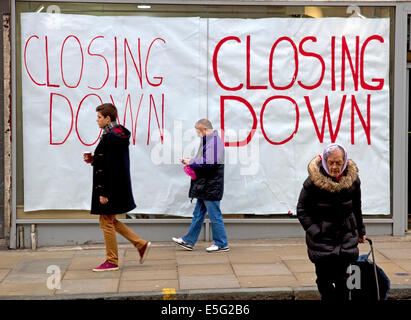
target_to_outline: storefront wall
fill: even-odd
[[[0,47],[4,49],[0,54],[0,105],[5,106],[9,105],[9,97],[7,94],[7,89],[10,78],[10,72],[3,67],[9,65],[10,57],[9,51],[10,47],[8,39],[10,32],[10,4],[7,2],[0,2],[0,13],[3,23],[3,28],[0,34]],[[2,214],[0,214],[0,247],[4,246],[4,241],[1,240],[7,238],[8,234],[6,234],[8,223],[8,219]],[[0,181],[0,212],[5,212],[5,180]],[[4,169],[7,158],[3,152],[0,152],[0,176],[5,178],[5,173]],[[4,119],[5,114],[3,108],[0,108],[0,132],[5,132]],[[0,135],[0,148],[4,149],[5,135]],[[6,37],[6,41],[2,40]]]
[[[366,17],[390,17],[390,104],[391,198],[391,212],[384,215],[367,215],[365,219],[368,235],[404,235],[407,228],[408,205],[407,200],[408,142],[408,108],[406,90],[407,14],[411,7],[407,2],[317,2],[313,6],[313,2],[227,1],[139,1],[139,3],[153,4],[151,9],[140,14],[136,9],[131,10],[131,4],[126,1],[124,5],[114,5],[107,1],[96,3],[55,2],[49,1],[12,1],[13,32],[12,37],[13,106],[12,122],[13,126],[13,164],[12,171],[7,173],[14,177],[12,186],[11,207],[10,248],[16,248],[22,245],[19,239],[24,233],[24,247],[30,247],[30,236],[31,226],[36,225],[37,246],[76,245],[87,243],[103,243],[102,233],[99,229],[98,220],[87,211],[73,210],[24,211],[24,179],[23,175],[21,70],[20,22],[19,13],[24,12],[34,12],[44,5],[44,10],[57,5],[61,13],[68,13],[102,15],[125,15],[184,16],[260,18],[265,17],[290,17],[317,16],[320,8],[324,17],[348,17],[347,6],[357,5]],[[229,239],[254,239],[288,237],[302,237],[304,233],[295,215],[237,215],[232,214],[224,216]],[[154,241],[169,241],[172,236],[183,235],[191,222],[190,218],[148,215],[143,212],[132,219],[123,215],[124,221],[136,232],[143,237]],[[200,239],[208,241],[212,240],[210,222],[206,220]],[[119,237],[119,242],[127,241]]]

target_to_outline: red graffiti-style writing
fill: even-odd
[[[286,96],[271,96],[263,103],[260,114],[260,122],[261,130],[266,141],[271,144],[276,145],[281,145],[290,141],[298,132],[300,117],[300,108],[297,103],[293,98]],[[234,146],[238,147],[247,145],[252,139],[257,129],[257,116],[254,108],[246,99],[235,96],[220,96],[221,126],[222,136],[225,146],[230,147]],[[274,141],[269,138],[264,128],[264,112],[269,103],[277,100],[287,100],[294,106],[295,112],[295,118],[294,129],[291,134],[279,141]],[[253,123],[252,127],[247,138],[241,141],[224,141],[225,121],[225,111],[227,110],[226,103],[228,100],[237,101],[245,105],[249,110],[252,117]],[[329,109],[328,96],[325,97],[325,101],[322,121],[321,132],[319,129],[318,123],[313,111],[309,95],[304,97],[305,103],[311,117],[315,131],[317,135],[319,142],[324,143],[325,125],[327,121],[330,134],[331,142],[335,142],[338,136],[347,96],[344,95],[341,102],[340,109],[335,129],[332,124],[334,122],[331,118]],[[367,108],[366,119],[365,121],[357,103],[355,95],[351,95],[351,143],[354,144],[355,114],[357,114],[366,135],[368,144],[371,145],[371,120],[370,116],[371,96],[369,93],[367,96]],[[271,127],[276,128],[275,123],[270,123]]]
[[[377,34],[363,38],[353,35],[321,39],[308,35],[300,39],[294,37],[282,36],[275,39],[269,39],[270,43],[266,48],[266,57],[263,76],[253,79],[255,60],[252,35],[245,35],[243,39],[235,35],[228,35],[217,42],[211,58],[213,78],[219,89],[230,93],[220,95],[221,132],[227,129],[226,111],[230,102],[244,107],[243,116],[250,119],[252,124],[246,138],[240,141],[224,141],[226,146],[235,147],[246,146],[252,140],[259,125],[263,136],[269,144],[280,145],[290,142],[298,132],[302,106],[306,107],[319,142],[324,142],[327,128],[331,142],[335,142],[341,130],[343,115],[350,111],[351,127],[351,143],[354,144],[356,123],[360,124],[368,144],[371,145],[372,97],[384,88],[385,80],[382,75],[372,74],[367,56],[371,49],[385,44],[384,38]],[[167,46],[166,40],[160,36],[150,39],[121,37],[117,35],[112,38],[96,35],[87,40],[73,34],[68,35],[59,43],[47,36],[41,37],[34,34],[25,39],[23,56],[25,73],[33,86],[56,88],[63,91],[51,92],[49,101],[50,121],[50,145],[59,145],[67,142],[74,126],[78,140],[84,145],[91,146],[97,142],[101,134],[90,141],[81,136],[79,128],[79,113],[90,104],[103,103],[102,94],[94,93],[109,88],[124,90],[124,101],[115,101],[112,94],[105,95],[118,107],[123,124],[131,121],[132,141],[134,145],[138,139],[137,130],[143,125],[137,121],[146,106],[147,114],[147,146],[150,142],[151,124],[152,117],[160,133],[161,142],[164,143],[165,109],[165,93],[157,91],[153,93],[144,91],[151,88],[155,90],[164,85],[164,74],[152,74],[159,52]],[[290,124],[291,131],[278,139],[268,136],[276,126],[264,119],[264,114],[275,111],[279,104],[290,106],[288,112],[295,115],[295,122]],[[67,121],[69,131],[57,136],[53,132],[53,114],[58,107],[71,111]],[[245,60],[238,67],[240,72],[231,74],[231,78],[224,77],[226,64],[232,53],[242,51]],[[82,94],[82,99],[74,105],[69,92],[80,89],[92,90]],[[324,102],[314,106],[312,98],[320,88],[329,92],[322,97]],[[268,93],[262,101],[251,100],[246,93],[256,91]],[[305,78],[307,67],[311,70],[318,70],[317,76],[310,82]],[[330,101],[338,101],[339,109],[337,113],[330,112]],[[297,98],[290,93],[293,88],[307,91]],[[279,56],[288,52],[287,66],[282,65]],[[366,111],[360,111],[359,101],[365,101],[366,94]],[[323,52],[324,41],[328,41],[328,52]],[[289,73],[291,77],[284,81],[284,72]],[[50,56],[50,46],[57,49]],[[344,108],[351,101],[351,108]],[[336,97],[337,92],[341,92],[340,98]],[[100,50],[108,46],[111,50]],[[98,77],[89,77],[97,73]]]
[[[353,91],[366,90],[378,91],[384,87],[384,78],[372,77],[371,82],[366,81],[366,58],[367,48],[371,42],[384,43],[384,39],[378,35],[373,35],[361,40],[360,36],[351,37],[343,36],[339,39],[333,35],[330,39],[330,50],[331,62],[328,70],[323,56],[312,49],[307,51],[305,44],[309,42],[314,44],[318,43],[318,38],[311,36],[304,37],[299,42],[287,36],[276,39],[270,49],[267,62],[268,70],[267,75],[268,83],[251,84],[252,54],[252,39],[250,35],[246,36],[245,46],[241,39],[233,35],[225,37],[218,42],[213,53],[213,75],[218,86],[225,91],[239,91],[243,93],[249,90],[266,90],[269,96],[257,106],[253,106],[245,97],[232,96],[220,95],[220,110],[221,128],[222,134],[226,128],[225,113],[228,101],[235,101],[247,107],[250,112],[244,112],[244,116],[250,115],[253,124],[246,139],[239,141],[225,141],[225,146],[238,147],[247,145],[252,139],[257,128],[257,110],[261,107],[260,116],[260,125],[263,136],[268,143],[275,145],[285,144],[291,140],[298,131],[300,113],[296,99],[288,95],[277,95],[270,92],[289,90],[296,86],[311,91],[323,86],[325,75],[329,72],[330,85],[328,89],[332,92],[339,90],[344,93],[348,82],[352,85]],[[265,129],[264,114],[267,107],[273,103],[277,100],[287,100],[294,106],[295,114],[295,122],[291,134],[278,141],[274,141],[267,134]],[[314,107],[311,103],[309,94],[304,96],[304,101],[313,124],[314,130],[320,142],[324,142],[326,123],[329,131],[331,142],[335,142],[339,134],[347,98],[347,94],[342,94],[340,107],[337,119],[331,120],[329,98],[327,94],[324,99],[321,128],[315,116]],[[223,46],[235,46],[237,50],[245,50],[246,79],[229,79],[236,86],[229,86],[220,79],[223,72],[224,60],[228,56],[221,53]],[[361,113],[358,105],[356,95],[351,94],[351,144],[355,143],[354,135],[355,119],[359,119],[369,145],[371,144],[371,93],[367,93],[367,107],[366,116]],[[315,83],[308,83],[303,79],[299,79],[301,66],[301,57],[305,57],[304,63],[310,63],[320,68],[320,76]],[[290,57],[287,66],[276,64],[276,52],[280,43],[284,46],[289,47]],[[287,83],[279,84],[276,79],[285,69],[293,75]],[[337,62],[337,57],[341,59],[341,64]],[[275,128],[275,124],[270,123],[271,128]],[[338,53],[338,40],[341,45]],[[337,75],[341,76],[337,80]]]
[[[101,129],[98,136],[92,141],[86,141],[80,134],[79,126],[87,124],[80,123],[79,116],[82,109],[87,106],[95,106],[103,103],[103,99],[99,95],[94,93],[88,94],[82,98],[77,108],[73,107],[71,100],[67,96],[57,93],[52,92],[50,95],[50,114],[49,123],[50,145],[60,145],[65,143],[71,135],[73,126],[75,127],[76,135],[79,142],[86,146],[92,146],[97,143],[102,133]],[[116,105],[118,112],[117,122],[121,123],[120,118],[120,114],[123,114],[123,123],[124,127],[129,120],[131,122],[132,142],[134,146],[137,142],[137,125],[141,107],[144,105],[143,100],[144,94],[140,95],[135,118],[133,115],[133,109],[134,107],[131,95],[128,94],[123,108],[120,101],[115,101],[112,95],[108,97],[114,105]],[[147,145],[149,145],[151,128],[151,118],[152,110],[153,108],[162,144],[164,141],[164,133],[165,121],[164,117],[165,113],[165,95],[161,93],[160,97],[150,94],[145,104],[148,116],[147,139]],[[66,105],[70,110],[70,116],[67,120],[67,123],[70,123],[70,128],[62,141],[56,142],[53,133],[53,111],[57,108],[66,108]],[[60,103],[56,105],[56,97],[60,97]],[[159,99],[161,102],[161,114],[159,110]],[[88,102],[89,98],[93,101]],[[74,111],[76,110],[75,118],[74,115]],[[87,126],[91,125],[88,121]],[[159,119],[161,117],[161,126]],[[61,136],[61,128],[59,132]]]
[[[297,103],[292,98],[285,96],[275,96],[268,98],[263,105],[261,111],[260,118],[260,122],[261,128],[263,135],[267,141],[271,144],[275,145],[279,145],[284,144],[291,140],[298,130],[299,120],[299,111]],[[296,117],[295,126],[294,130],[290,136],[282,140],[283,141],[276,142],[269,139],[264,129],[264,127],[263,122],[264,124],[263,118],[265,109],[269,102],[276,100],[280,100],[279,99],[287,100],[292,103],[295,109]]]
[[[296,83],[303,88],[310,90],[317,88],[322,84],[326,70],[324,59],[320,54],[313,52],[308,52],[302,47],[307,41],[318,42],[315,37],[309,36],[303,38],[297,46],[296,41],[288,37],[281,37],[274,42],[271,48],[267,64],[268,76],[270,88],[276,90],[286,90],[292,88]],[[361,46],[359,36],[355,36],[355,52],[351,52],[348,46],[346,35],[341,37],[341,77],[340,81],[341,85],[341,91],[345,91],[346,75],[346,59],[348,61],[355,90],[357,92],[359,88],[367,90],[381,90],[384,84],[384,78],[373,78],[372,81],[378,84],[374,87],[365,81],[365,54],[367,47],[371,41],[378,41],[384,44],[384,39],[380,36],[374,35],[365,39]],[[320,62],[321,68],[321,75],[319,81],[313,85],[303,84],[302,79],[298,79],[299,69],[299,55],[314,58]],[[241,49],[241,39],[235,36],[228,36],[219,41],[215,48],[213,56],[213,75],[218,85],[223,89],[229,91],[240,91],[244,86],[243,81],[234,87],[229,87],[221,81],[219,67],[219,53],[222,47],[230,41],[236,41]],[[275,68],[275,54],[277,47],[281,42],[287,43],[291,49],[293,58],[293,64]],[[246,57],[246,73],[247,77],[246,82],[247,84],[246,89],[254,89],[267,90],[268,86],[261,84],[253,87],[250,83],[250,69],[252,65],[251,56],[251,38],[248,34],[245,47]],[[336,92],[336,77],[337,73],[336,66],[336,43],[337,39],[334,35],[331,39],[330,49],[331,51],[331,90]],[[281,86],[275,83],[275,75],[289,69],[294,71],[293,76],[290,83]]]
[[[336,127],[334,131],[333,127],[329,107],[328,96],[325,97],[324,109],[322,125],[320,133],[317,122],[311,105],[309,96],[304,97],[306,104],[308,110],[310,115],[317,135],[320,142],[323,143],[324,139],[325,128],[326,118],[327,120],[328,126],[330,134],[331,142],[333,143],[336,141],[340,127],[344,108],[345,107],[346,95],[344,95],[341,102],[341,105]]]
[[[238,146],[236,147],[247,145],[251,140],[254,134],[257,127],[257,117],[255,112],[253,108],[250,103],[246,100],[240,97],[234,96],[221,96],[220,98],[221,126],[222,138],[224,141],[225,121],[224,123],[225,107],[225,101],[230,100],[234,100],[239,102],[246,106],[250,112],[253,119],[253,124],[249,134],[245,139],[241,141],[231,142],[225,142],[225,146]]]
[[[64,144],[67,140],[72,130],[73,124],[73,109],[70,101],[63,95],[56,93],[51,93],[50,96],[50,110],[49,112],[50,116],[49,120],[50,120],[49,124],[50,140],[50,145],[59,145]],[[58,96],[66,100],[70,109],[71,114],[70,127],[70,128],[66,136],[63,141],[59,142],[54,142],[53,139],[52,123],[53,105],[53,98],[54,96]]]
[[[94,40],[101,38],[104,39],[104,37],[102,36],[97,36],[91,40],[89,45],[87,51],[90,56],[94,56],[99,57],[103,59],[106,65],[106,77],[103,83],[100,87],[94,87],[88,86],[88,88],[96,90],[99,90],[104,87],[107,82],[108,81],[110,72],[109,71],[109,64],[105,56],[101,55],[102,54],[92,53],[90,50],[90,48]]]
[[[77,35],[69,35],[60,43],[52,43],[53,48],[58,48],[59,56],[58,61],[54,55],[52,62],[49,53],[49,38],[46,34],[43,39],[36,35],[32,35],[25,41],[24,50],[24,64],[26,73],[34,85],[51,87],[55,88],[62,87],[73,89],[84,87],[94,90],[100,90],[112,85],[117,89],[120,79],[124,84],[124,90],[128,90],[130,78],[137,81],[132,84],[136,83],[141,90],[146,87],[151,88],[158,87],[163,84],[163,77],[160,75],[151,75],[149,72],[149,66],[156,61],[151,62],[152,52],[166,45],[166,41],[162,38],[158,37],[146,42],[148,49],[143,51],[141,38],[134,39],[120,38],[116,36],[112,39],[107,39],[103,35],[95,36],[86,43],[82,43]],[[39,75],[35,78],[30,70],[33,70],[31,64],[42,64],[41,59],[33,59],[33,57],[40,57],[43,55],[45,63]],[[34,41],[44,41],[44,52],[33,50],[30,44]],[[95,52],[103,44],[112,48],[112,57],[106,54]],[[99,87],[94,83],[90,83],[92,74],[103,74],[102,82]],[[64,55],[70,43],[71,47],[71,58],[80,63],[73,63],[69,65]],[[78,74],[78,78],[72,83],[68,83],[66,76],[73,73]],[[123,41],[123,60],[119,61],[120,56],[119,52],[119,41]],[[110,78],[110,66],[114,66],[114,75],[113,79]],[[124,73],[119,72],[119,65],[121,62],[124,67]],[[97,58],[104,62],[101,64],[94,64]],[[89,67],[87,74],[83,71]],[[86,59],[91,56],[94,59]],[[119,78],[120,73],[123,79]],[[101,67],[96,69],[96,65]],[[113,83],[109,82],[114,79]],[[88,61],[89,65],[85,65]]]

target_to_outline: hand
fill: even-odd
[[[85,154],[84,153],[83,158],[85,162],[90,164],[93,163],[94,157],[93,155],[88,155]]]
[[[100,198],[100,203],[104,205],[108,203],[108,198],[101,196],[100,196],[99,200]]]
[[[359,243],[365,243],[366,241],[366,235],[361,236],[363,237],[359,237]]]
[[[181,162],[185,165],[189,165],[189,163],[191,159],[189,158],[181,158]]]

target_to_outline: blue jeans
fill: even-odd
[[[218,247],[223,247],[228,246],[227,238],[224,225],[222,214],[220,208],[220,201],[212,201],[197,199],[196,206],[193,213],[193,219],[187,234],[181,238],[194,247],[202,228],[206,213],[207,213],[211,221],[212,229],[212,233],[213,239],[215,243]]]

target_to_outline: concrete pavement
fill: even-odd
[[[223,253],[208,253],[204,250],[210,243],[198,242],[193,252],[186,251],[171,242],[155,242],[144,265],[139,264],[137,251],[130,245],[119,245],[120,271],[94,273],[90,270],[105,261],[105,250],[103,245],[87,245],[72,247],[46,247],[35,250],[0,250],[0,299],[162,299],[273,299],[286,300],[299,299],[306,300],[319,299],[315,281],[314,265],[308,260],[304,238],[285,238],[265,240],[239,240],[230,242],[231,251]],[[391,282],[390,299],[411,299],[411,233],[403,237],[381,236],[372,237],[378,265],[386,272]],[[360,255],[369,251],[368,244],[360,244]]]

